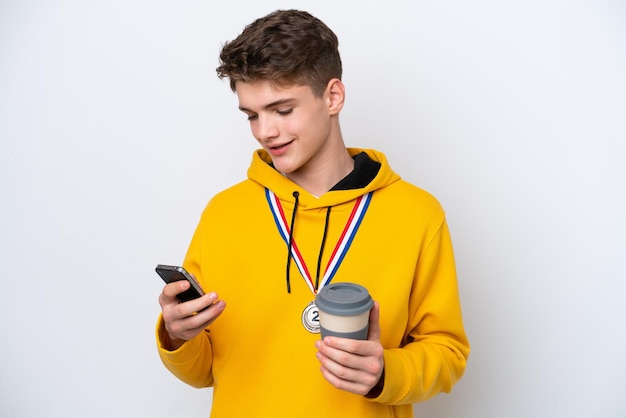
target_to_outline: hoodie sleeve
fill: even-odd
[[[210,333],[208,328],[192,339],[186,342],[176,350],[170,351],[165,348],[167,343],[167,335],[161,314],[159,316],[156,328],[157,347],[160,358],[166,368],[180,380],[194,387],[207,387],[213,385],[212,369],[213,355]],[[184,261],[183,265],[200,283],[204,288],[204,282],[200,266],[201,248],[205,226],[202,218],[194,234]]]
[[[441,392],[450,392],[453,386],[463,375],[470,349],[463,325],[453,252],[448,228],[444,218],[433,238],[425,248],[417,263],[409,304],[409,321],[402,347],[384,350],[385,375],[383,389],[379,396],[370,400],[385,404],[400,404],[420,402],[428,399]]]
[[[212,386],[213,382],[211,371],[212,359],[212,352],[208,329],[201,333],[193,339],[186,342],[176,350],[170,351],[163,347],[167,338],[161,316],[157,324],[156,334],[158,350],[161,360],[167,369],[175,376],[182,381],[194,387],[199,388]]]

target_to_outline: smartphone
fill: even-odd
[[[163,265],[159,264],[155,270],[166,283],[170,283],[182,280],[188,281],[191,285],[189,289],[177,295],[177,297],[180,302],[184,302],[195,299],[205,294],[198,282],[182,267],[178,266]]]

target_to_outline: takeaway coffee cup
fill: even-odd
[[[315,302],[319,312],[319,318],[321,337],[332,336],[363,340],[367,339],[369,319],[369,313],[374,303],[366,288],[357,284],[338,282],[326,286],[317,294]]]

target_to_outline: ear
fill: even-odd
[[[343,107],[345,99],[345,87],[341,80],[334,78],[329,81],[325,93],[326,98],[328,107],[328,111],[330,115],[334,115],[339,114]]]

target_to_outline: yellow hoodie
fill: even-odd
[[[443,209],[430,194],[406,182],[393,172],[383,154],[373,150],[349,149],[351,156],[363,151],[381,166],[375,178],[364,188],[328,192],[318,198],[293,183],[270,166],[271,159],[263,150],[255,151],[246,180],[216,195],[206,206],[189,248],[183,265],[196,276],[205,291],[216,291],[227,304],[226,310],[207,330],[174,351],[165,351],[162,320],[156,325],[159,353],[164,364],[178,378],[195,387],[214,386],[211,417],[223,418],[258,417],[413,417],[412,404],[450,390],[463,374],[469,352],[469,344],[463,327],[452,247]],[[381,342],[384,348],[385,373],[383,390],[378,397],[371,399],[336,389],[322,377],[314,343],[320,337],[303,327],[302,312],[315,297],[312,285],[306,281],[294,260],[290,266],[290,294],[286,286],[287,245],[270,208],[267,189],[276,195],[289,223],[294,209],[294,191],[300,192],[292,238],[314,280],[323,234],[327,230],[326,244],[322,252],[321,276],[346,225],[358,198],[372,192],[368,207],[331,282],[354,282],[363,285],[380,305]],[[332,210],[326,223],[327,207]]]

